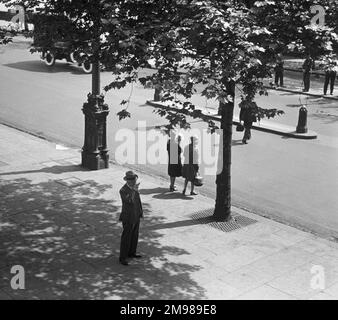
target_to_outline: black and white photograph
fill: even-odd
[[[212,318],[221,314],[221,303],[232,301],[266,300],[283,301],[338,300],[338,0],[31,0],[0,0],[0,300],[110,300],[116,303],[115,315],[147,318],[195,315]]]

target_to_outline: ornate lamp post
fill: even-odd
[[[94,51],[93,59],[92,82],[92,93],[88,93],[88,101],[83,106],[82,110],[85,116],[85,134],[84,145],[82,149],[82,166],[91,170],[98,170],[110,167],[109,166],[109,158],[107,146],[107,141],[106,118],[109,113],[109,109],[108,105],[104,103],[104,97],[100,93],[100,68],[99,55],[100,39],[97,37],[93,47]]]

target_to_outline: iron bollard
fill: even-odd
[[[301,107],[299,111],[299,115],[298,124],[296,130],[297,133],[306,133],[308,132],[307,123],[307,110],[304,106],[302,107]]]

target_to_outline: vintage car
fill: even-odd
[[[73,45],[69,42],[65,41],[58,41],[51,45],[52,46],[40,48],[41,50],[41,58],[47,66],[51,67],[55,64],[56,60],[66,59],[69,63],[73,63],[77,65],[82,68],[85,73],[92,73],[92,65],[87,55],[84,53],[75,49]]]
[[[81,43],[78,41],[70,38],[69,34],[72,34],[72,25],[70,21],[63,17],[47,16],[35,16],[34,21],[33,42],[30,52],[37,52],[41,53],[41,58],[47,66],[51,67],[55,65],[56,60],[66,59],[69,63],[73,63],[82,68],[85,73],[92,73],[92,65],[87,54],[85,52],[83,42]],[[90,44],[88,43],[86,48],[90,49]]]

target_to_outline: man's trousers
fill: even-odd
[[[130,223],[126,222],[123,222],[123,230],[121,238],[120,251],[120,260],[124,260],[130,256],[136,254],[137,244],[138,244],[139,230],[140,221],[139,221],[135,224]]]
[[[310,87],[310,79],[311,73],[309,72],[304,72],[303,77],[304,87],[304,91],[307,92],[309,91]]]
[[[279,83],[281,87],[282,86],[284,85],[284,71],[282,70],[276,70],[275,73],[275,83],[278,87]]]
[[[330,93],[333,94],[334,87],[335,81],[337,74],[335,71],[327,71],[325,75],[324,92],[325,96],[327,93],[327,91],[329,83],[330,83]]]

